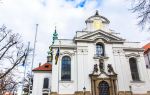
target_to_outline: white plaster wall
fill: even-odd
[[[150,85],[150,69],[147,69],[148,78],[148,82]]]
[[[49,71],[36,71],[34,72],[33,83],[33,94],[31,95],[42,95],[43,84],[44,78],[49,78],[49,88],[51,88],[51,80],[52,76],[51,78],[51,72]]]
[[[118,75],[118,90],[121,91],[130,91],[129,86],[132,86],[132,90],[135,94],[137,93],[142,94],[147,93],[148,90],[149,92],[149,88],[148,75],[146,68],[144,59],[143,52],[129,51],[123,51],[123,49],[125,46],[123,45],[117,48],[118,47],[114,45],[115,49],[114,47],[114,58],[115,64],[117,64],[116,68],[118,69],[116,70]],[[131,73],[129,63],[129,58],[124,55],[127,54],[132,54],[130,53],[135,53],[141,56],[139,57],[137,57],[137,62],[139,74],[141,81],[142,82],[136,82],[132,81]],[[128,48],[133,48],[132,45]],[[137,47],[135,48],[139,48],[141,47]],[[137,44],[136,46],[138,46]]]
[[[77,85],[76,84],[76,79],[77,81],[76,76],[76,70],[77,72],[75,63],[76,61],[75,53],[74,49],[68,49],[60,48],[60,55],[58,61],[57,65],[56,63],[55,65],[55,57],[57,50],[57,48],[55,48],[54,50],[53,48],[54,54],[53,62],[52,69],[53,69],[52,72],[52,92],[58,92],[60,94],[64,94],[68,93],[72,94],[77,90],[75,89]],[[62,63],[61,61],[63,56],[70,56],[71,60],[71,81],[61,81],[61,63]]]
[[[96,49],[96,43],[78,42],[77,43],[77,49],[73,49],[69,48],[68,49],[60,48],[61,55],[60,55],[57,66],[56,64],[55,66],[55,58],[53,59],[53,63],[52,82],[52,92],[59,92],[59,94],[72,94],[76,91],[83,91],[83,87],[85,86],[87,91],[91,91],[91,83],[89,75],[90,74],[92,73],[94,64],[99,64],[98,59],[93,59]],[[104,43],[105,47],[105,50],[106,56],[109,58],[104,60],[105,64],[105,71],[107,70],[107,66],[108,64],[112,64],[113,67],[115,72],[118,74],[117,86],[117,90],[120,91],[130,91],[129,85],[130,86],[132,86],[132,90],[134,94],[139,93],[143,94],[149,91],[150,75],[150,71],[147,71],[146,68],[144,59],[143,52],[133,51],[125,51],[122,49],[127,48],[141,48],[139,45],[139,43],[132,43],[126,42],[128,43],[120,44],[112,44]],[[69,55],[71,58],[71,81],[67,82],[61,81],[61,58],[65,55]],[[124,55],[129,54],[130,54],[133,53],[140,55],[141,56],[137,58],[138,70],[139,70],[140,78],[142,82],[133,82],[132,80],[130,68],[129,63],[129,58]],[[65,43],[62,45],[70,46],[72,42],[67,42],[65,45]],[[55,48],[54,51],[54,57],[57,51],[57,48]],[[69,53],[64,53],[64,52],[68,52]],[[74,44],[72,44],[72,45],[76,45]]]
[[[124,67],[121,59],[122,57],[121,50],[117,48],[113,48],[114,55],[113,53],[114,57],[114,63],[116,67],[115,66],[116,70],[117,75],[118,74],[117,78],[118,77],[117,83],[118,89],[118,91],[125,91],[125,86],[124,73],[124,69],[123,71]]]
[[[74,71],[75,71],[74,68],[75,70],[74,65],[75,67],[75,61],[74,63],[75,59],[75,53],[73,49],[60,49],[60,55],[59,59],[60,59],[58,64],[59,66],[59,86],[58,84],[59,88],[60,89],[58,89],[60,94],[64,94],[68,93],[73,94],[75,90],[75,84],[76,80],[75,75],[76,75]],[[61,65],[62,61],[61,61],[63,56],[70,56],[71,60],[71,81],[61,81]]]
[[[58,70],[59,65],[56,65],[55,62],[55,56],[57,52],[57,49],[54,49],[53,51],[53,55],[52,68],[52,85],[51,92],[58,92],[58,80],[59,82],[58,77],[59,72],[58,74],[58,72],[59,68]],[[58,58],[58,62],[59,64],[59,60]]]
[[[146,65],[147,65],[149,69],[150,67],[150,62],[149,64],[150,56],[150,51],[144,55]],[[149,61],[148,59],[149,56]]]

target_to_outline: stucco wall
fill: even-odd
[[[34,72],[33,83],[33,94],[31,95],[42,95],[43,91],[42,93],[43,87],[44,78],[49,78],[49,89],[51,89],[51,78],[52,80],[51,76],[51,72],[49,71],[36,71]]]
[[[91,91],[91,83],[89,75],[90,74],[92,73],[94,64],[99,64],[99,63],[98,59],[95,59],[93,58],[96,50],[96,43],[79,42],[76,44],[77,48],[75,49],[68,49],[60,48],[60,50],[61,54],[59,58],[58,65],[55,65],[55,60],[53,60],[53,65],[52,84],[52,91],[54,92],[58,92],[61,94],[72,94],[76,91],[83,91],[83,89],[85,86],[87,91]],[[127,44],[128,43],[122,44],[112,44],[104,43],[105,47],[105,53],[108,58],[109,59],[104,59],[105,65],[105,70],[107,70],[107,66],[108,64],[112,64],[113,67],[115,72],[118,74],[117,89],[119,91],[130,91],[129,85],[130,87],[131,85],[133,93],[140,93],[138,94],[146,93],[150,90],[149,87],[148,73],[147,73],[144,59],[143,52],[135,51],[125,51],[122,49],[127,48],[140,48],[138,44],[140,43],[135,43],[132,45],[131,43]],[[71,58],[71,81],[67,82],[61,81],[60,76],[61,78],[61,57],[65,55],[69,55]],[[132,53],[139,55],[139,57],[137,57],[137,62],[139,74],[141,81],[142,82],[138,82],[132,81],[131,73],[129,65],[129,58],[135,56],[126,57],[127,54],[131,54]],[[57,49],[56,47],[54,50],[54,54],[56,53]],[[59,73],[57,72],[58,70],[59,72]]]

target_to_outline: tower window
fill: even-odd
[[[97,43],[96,46],[96,56],[101,57],[99,56],[104,56],[104,45],[101,43]]]
[[[68,56],[64,56],[62,59],[62,63],[61,67],[62,65],[61,70],[61,80],[64,81],[70,81],[71,79],[71,58]]]
[[[130,66],[131,74],[133,81],[140,81],[139,76],[137,65],[136,59],[134,58],[130,58],[129,61]]]

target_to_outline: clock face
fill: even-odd
[[[93,25],[94,23],[94,28],[97,30],[102,28],[103,26],[102,22],[98,21],[99,20],[94,20],[94,21]]]

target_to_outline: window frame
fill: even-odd
[[[97,42],[96,45],[95,49],[96,47],[96,54],[94,54],[98,57],[105,56],[105,47],[104,43],[100,42]],[[102,52],[104,53],[100,54],[100,49],[102,46]],[[98,51],[98,44],[100,46]]]
[[[48,93],[44,93],[41,95],[46,95],[44,94],[49,95],[49,93]]]
[[[43,79],[43,89],[49,89],[49,84],[50,81],[48,77],[46,77]],[[48,83],[46,85],[47,86],[48,85],[48,87],[44,87],[46,86],[44,84],[45,84],[45,79],[48,79]]]
[[[61,66],[60,70],[61,70],[60,80],[63,81],[71,81],[71,65],[72,62],[71,61],[72,61],[70,56],[68,55],[64,55],[63,57],[62,55],[61,62]],[[70,61],[70,62],[68,61],[70,64],[69,66],[70,68],[68,71],[66,69],[66,73],[69,72],[68,76],[69,74],[69,78],[68,79],[64,79],[62,78],[63,76],[62,75],[65,71],[61,68],[66,68],[68,67],[64,67],[63,64],[64,60],[62,59],[66,57],[68,57]],[[65,59],[65,61],[66,61],[66,60]]]
[[[138,66],[137,58],[133,57],[130,57],[129,60],[129,64],[131,76],[132,80],[135,81],[141,81],[140,78],[140,74]],[[135,65],[136,65],[136,69],[135,66],[132,67],[131,68],[131,64],[133,64],[133,63],[130,62],[131,59],[134,59],[135,63],[134,64]],[[133,73],[137,75],[135,75],[136,77],[134,80],[133,76],[134,78]],[[131,70],[133,67],[135,71]]]

